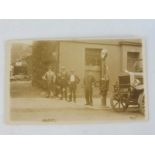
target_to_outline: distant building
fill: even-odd
[[[135,64],[142,58],[142,45],[141,40],[136,40],[130,39],[132,40],[93,40],[89,41],[84,40],[74,41],[38,41],[34,42],[33,47],[32,62],[33,70],[32,72],[33,84],[41,86],[42,81],[41,77],[46,70],[48,65],[52,65],[54,70],[58,72],[61,66],[65,66],[68,71],[74,69],[77,74],[80,77],[81,81],[78,87],[78,95],[83,94],[83,81],[84,75],[86,70],[91,70],[96,79],[98,86],[96,87],[95,94],[98,95],[99,93],[99,83],[101,75],[101,50],[104,49],[108,50],[107,64],[109,68],[110,78],[110,91],[113,85],[117,79],[118,75],[126,70],[133,72],[138,71],[135,66],[139,66]]]

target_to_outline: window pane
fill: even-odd
[[[86,49],[85,56],[85,64],[89,66],[100,66],[101,61],[100,58],[100,54],[101,50],[99,49]]]
[[[140,56],[139,52],[128,52],[127,55],[127,67],[128,71],[135,72],[141,72],[142,70],[142,66],[138,65],[140,64]]]

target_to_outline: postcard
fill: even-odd
[[[7,41],[7,74],[6,78],[7,84],[7,121],[10,123],[41,123],[45,124],[78,123],[96,123],[126,121],[139,121],[146,120],[147,116],[147,105],[146,82],[144,54],[144,44],[143,39],[135,38],[121,38],[116,39],[98,38],[93,39],[91,38],[83,39],[49,39],[13,40]]]

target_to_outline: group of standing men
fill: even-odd
[[[73,70],[71,70],[69,74],[67,72],[65,68],[66,67],[62,67],[60,72],[56,75],[54,71],[52,71],[52,67],[50,65],[48,69],[48,70],[44,75],[42,78],[46,81],[47,87],[47,97],[54,96],[59,97],[61,100],[64,99],[67,101],[72,102],[76,102],[76,93],[77,85],[80,81],[79,77],[77,76]],[[86,102],[86,105],[93,105],[93,98],[92,100],[93,94],[93,87],[95,84],[95,79],[91,72],[91,71],[87,70],[83,81],[84,85],[84,89]],[[102,105],[106,105],[106,101],[105,88],[101,87],[102,102],[103,102]],[[108,90],[109,89],[106,89],[106,93]],[[106,87],[108,87],[107,85]]]
[[[76,91],[77,85],[80,81],[79,77],[77,76],[73,70],[71,70],[69,74],[66,71],[65,67],[62,67],[60,72],[56,75],[54,71],[52,71],[52,67],[50,65],[48,69],[48,70],[43,77],[47,84],[47,97],[54,96],[59,97],[61,100],[64,99],[67,101],[71,102],[72,101],[76,102]],[[69,90],[69,94],[68,92]]]

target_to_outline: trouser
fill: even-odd
[[[76,85],[74,84],[70,84],[69,89],[70,93],[69,95],[69,99],[71,102],[73,98],[74,102],[76,101]]]
[[[51,94],[51,92],[54,96],[54,89],[53,91],[54,85],[52,82],[48,82],[47,85],[47,93],[49,97]]]
[[[92,94],[93,92],[92,88],[86,88],[85,90],[85,94],[86,104],[91,105],[93,104]]]
[[[61,99],[65,98],[66,101],[67,99],[67,86],[61,86]]]
[[[106,106],[106,101],[107,95],[107,91],[102,94],[101,102],[103,106]]]
[[[56,85],[55,90],[55,96],[59,97],[60,94],[61,96],[61,89],[60,85]]]
[[[106,102],[107,94],[109,87],[109,80],[103,80],[101,83],[101,102],[103,106],[106,106]]]

